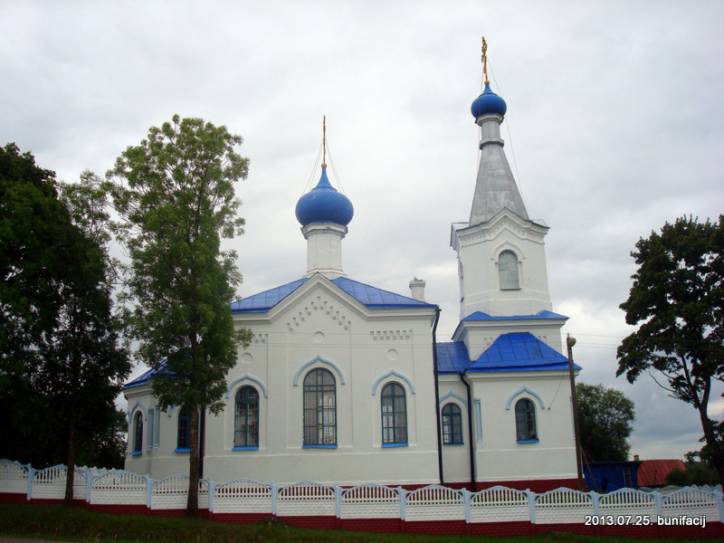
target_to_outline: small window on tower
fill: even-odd
[[[515,290],[520,289],[519,272],[518,261],[517,257],[512,251],[506,250],[500,254],[498,263],[500,288],[502,290]]]

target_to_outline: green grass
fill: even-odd
[[[201,520],[147,516],[124,516],[99,513],[80,507],[0,504],[0,535],[28,538],[54,539],[81,542],[91,541],[101,543],[111,542],[176,543],[230,543],[234,542],[295,543],[337,542],[344,543],[401,543],[408,540],[417,543],[493,542],[518,543],[532,542],[541,543],[568,542],[652,542],[665,540],[643,540],[580,536],[568,534],[549,534],[527,537],[434,536],[407,534],[381,534],[323,530],[306,530],[289,527],[281,523],[265,523],[253,525],[230,525]]]

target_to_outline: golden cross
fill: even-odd
[[[323,116],[323,155],[322,168],[326,168],[327,164],[326,163],[326,116],[327,115]]]
[[[487,68],[487,42],[485,38],[486,37],[482,37],[482,54],[481,58],[483,65],[483,69],[485,86],[489,84]]]

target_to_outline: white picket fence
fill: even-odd
[[[724,505],[721,488],[686,487],[666,493],[625,489],[606,494],[562,488],[543,493],[538,493],[497,486],[474,493],[437,485],[426,486],[412,491],[374,484],[366,484],[347,488],[308,481],[284,485],[248,480],[240,480],[221,483],[202,480],[199,487],[199,507],[217,515],[229,514],[272,515],[279,517],[335,517],[339,519],[397,519],[409,522],[458,521],[470,524],[486,523],[529,522],[535,524],[583,524],[588,515],[637,515],[654,517],[706,517],[707,523],[724,521]],[[185,509],[187,500],[188,476],[173,476],[158,480],[127,471],[76,467],[74,482],[74,497],[91,505],[108,506],[144,506],[153,511]],[[62,465],[36,470],[30,466],[7,460],[0,460],[0,495],[18,495],[30,500],[60,500],[64,498],[67,469]]]

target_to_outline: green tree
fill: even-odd
[[[60,456],[68,467],[65,502],[72,501],[74,469],[78,448],[87,453],[89,444],[112,423],[116,412],[114,401],[130,368],[126,351],[120,343],[118,321],[113,314],[111,274],[105,245],[109,236],[102,234],[107,215],[89,216],[89,209],[103,206],[102,191],[96,178],[86,173],[80,184],[63,188],[61,198],[52,171],[38,169],[31,154],[21,155],[15,145],[8,145],[0,157],[0,175],[3,211],[0,226],[0,271],[4,279],[0,295],[2,315],[0,355],[2,359],[1,381],[5,383],[0,401],[11,409],[2,424],[10,429],[10,437],[18,440],[8,448],[30,449],[37,445],[41,454],[32,459],[41,465]]]
[[[629,453],[628,438],[632,430],[632,423],[634,419],[634,404],[622,392],[599,385],[589,385],[579,382],[576,386],[582,447],[588,461],[626,461]]]
[[[685,470],[675,469],[670,472],[667,476],[667,484],[679,486],[702,485],[716,485],[720,483],[719,477],[716,471],[709,463],[701,461],[701,453],[698,451],[691,451],[685,454]]]
[[[660,233],[652,232],[648,238],[639,240],[632,255],[638,266],[628,298],[620,307],[626,312],[626,323],[640,327],[623,340],[618,349],[619,364],[617,375],[625,374],[629,382],[633,382],[644,372],[656,372],[659,376],[657,383],[674,397],[692,405],[698,412],[704,435],[706,455],[719,474],[720,479],[724,481],[724,447],[722,423],[717,423],[708,416],[708,408],[713,382],[724,378],[724,222],[724,215],[720,215],[718,223],[708,220],[703,223],[691,217],[678,218],[674,224],[665,223]]]
[[[78,431],[89,439],[95,428],[114,428],[117,417],[114,401],[121,389],[123,379],[130,373],[129,355],[121,343],[122,320],[113,312],[113,263],[108,254],[107,245],[110,240],[106,193],[99,178],[90,172],[84,172],[79,183],[61,185],[61,198],[67,208],[76,231],[74,251],[75,265],[71,271],[73,280],[64,293],[64,303],[55,333],[55,342],[52,354],[41,367],[37,382],[46,395],[62,405],[68,431],[66,461],[68,472],[65,501],[71,503],[73,492],[73,481]]]
[[[133,335],[139,342],[137,359],[156,369],[166,366],[168,370],[152,380],[153,391],[162,409],[175,405],[189,410],[191,414],[189,469],[188,515],[197,515],[199,472],[199,420],[202,412],[219,413],[223,408],[222,395],[225,390],[227,371],[235,365],[237,342],[249,342],[250,331],[235,330],[229,307],[240,279],[234,251],[221,251],[221,240],[242,233],[243,219],[236,215],[240,202],[235,195],[235,183],[247,177],[248,161],[234,150],[243,140],[220,127],[196,118],[179,118],[176,114],[171,121],[149,129],[147,137],[137,146],[128,147],[117,160],[114,169],[108,173],[115,208],[121,217],[117,231],[128,249],[131,261],[127,284],[134,306],[129,318]]]
[[[61,293],[56,286],[58,280],[65,281],[67,268],[73,258],[66,250],[56,254],[55,248],[68,244],[69,220],[67,211],[58,199],[54,172],[38,167],[31,153],[22,154],[15,144],[11,143],[0,149],[0,278],[0,362],[0,391],[8,392],[27,384],[22,382],[39,363],[41,354],[37,346],[42,343],[43,337],[52,332],[62,300]]]

